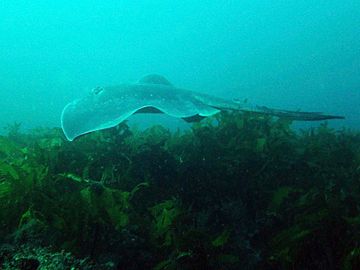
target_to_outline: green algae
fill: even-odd
[[[19,124],[9,129],[9,135],[0,137],[0,237],[15,246],[26,244],[52,247],[59,251],[63,249],[81,257],[90,257],[95,261],[108,260],[126,269],[355,269],[360,260],[358,247],[360,242],[360,133],[347,130],[332,130],[325,123],[316,128],[294,132],[289,121],[243,114],[223,113],[196,124],[188,131],[172,133],[159,125],[143,131],[131,129],[124,123],[115,128],[90,134],[68,143],[58,129],[40,129],[28,134],[20,133]]]
[[[230,230],[227,229],[225,230],[218,236],[213,240],[212,241],[212,245],[215,247],[219,247],[225,245],[228,241],[231,233]]]

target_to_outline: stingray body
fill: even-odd
[[[79,136],[93,131],[100,130],[116,126],[134,113],[164,113],[171,116],[184,119],[187,122],[198,121],[205,117],[213,115],[223,110],[247,111],[256,113],[265,114],[288,118],[293,120],[312,121],[341,118],[341,116],[326,115],[316,112],[302,112],[272,109],[262,106],[251,106],[246,103],[242,103],[227,100],[208,95],[187,90],[175,87],[161,75],[148,75],[135,84],[123,84],[118,86],[106,87],[99,87],[92,90],[88,95],[81,99],[76,100],[66,105],[61,116],[61,122],[62,128],[67,139],[71,141]]]

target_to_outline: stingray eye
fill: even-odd
[[[97,95],[104,91],[104,88],[100,87],[97,87],[93,89],[92,92],[94,95]]]

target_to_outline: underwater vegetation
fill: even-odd
[[[154,126],[144,131],[129,128],[125,121],[115,128],[89,134],[69,143],[60,129],[39,129],[23,135],[18,123],[8,127],[9,135],[0,137],[0,269],[152,269],[156,270],[193,269],[360,269],[360,133],[348,130],[333,130],[324,124],[312,129],[296,131],[291,129],[291,122],[266,116],[222,112],[214,117],[193,125],[190,130],[172,133],[161,126]],[[51,261],[56,261],[57,266],[48,266]]]

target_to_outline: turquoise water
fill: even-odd
[[[34,0],[1,0],[0,8],[0,269],[8,270],[19,269],[140,270],[147,269],[161,270],[318,269],[360,269],[360,26],[360,1],[350,0],[267,1],[113,0],[102,1]],[[162,92],[161,97],[167,97],[166,109],[172,109],[168,89],[182,93],[177,87],[225,98],[282,109],[324,112],[333,115],[343,115],[347,119],[311,123],[295,122],[247,113],[225,112],[191,126],[183,120],[163,115],[134,115],[125,123],[67,141],[60,127],[60,117],[65,104],[83,96],[96,87],[136,82],[146,74],[162,74],[176,87],[152,88],[143,83],[135,94]],[[109,88],[97,88],[89,102],[77,103],[67,112],[68,128],[76,136],[103,125],[102,121],[125,103],[116,102],[107,112],[105,96],[115,97],[119,91],[106,92]],[[198,105],[204,95],[188,94],[187,99]],[[104,113],[97,123],[92,108]],[[179,128],[188,130],[184,132],[171,132]]]
[[[164,75],[175,85],[193,90],[229,98],[249,99],[253,103],[288,109],[317,110],[346,116],[346,121],[332,121],[331,126],[359,128],[360,76],[360,2],[347,0],[343,1],[152,1],[113,1],[49,1],[41,0],[33,1],[5,0],[0,2],[0,126],[20,121],[25,128],[40,126],[60,127],[60,112],[65,104],[81,96],[94,87],[135,81],[149,73],[158,73]],[[185,126],[183,122],[161,116],[161,121],[172,126]],[[134,117],[130,123],[155,122],[160,119]]]

